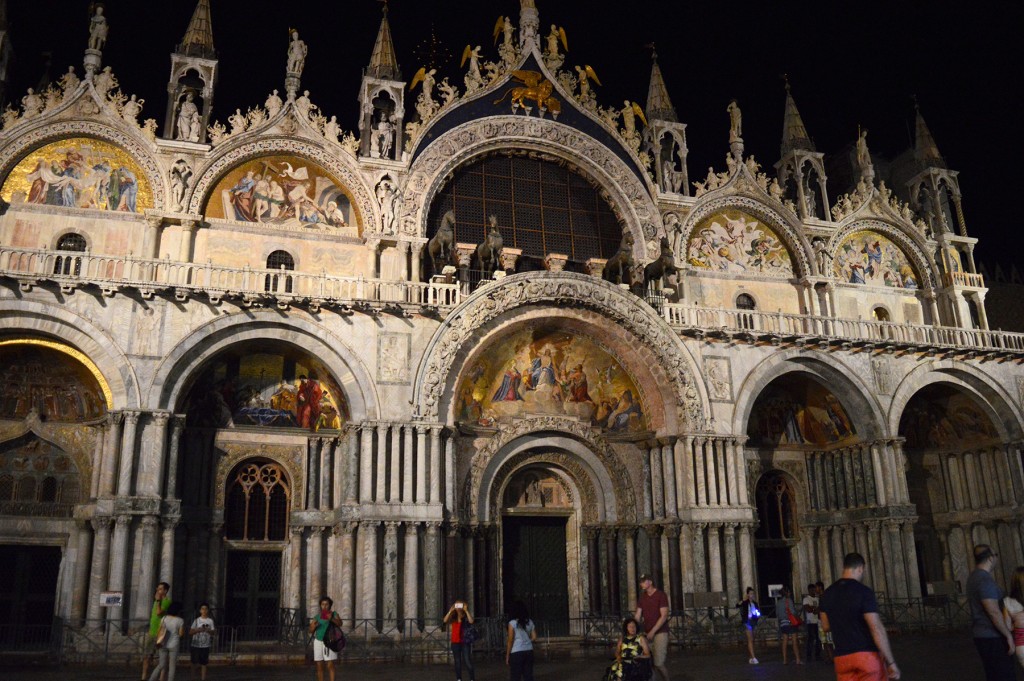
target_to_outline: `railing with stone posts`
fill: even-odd
[[[719,332],[737,336],[768,337],[782,339],[797,339],[908,346],[922,348],[944,348],[1002,352],[1014,354],[1024,353],[1024,334],[1011,332],[898,323],[763,311],[714,308],[666,302],[663,307],[663,317],[672,327],[683,331],[708,332]]]
[[[238,297],[248,300],[271,298],[286,301],[308,301],[321,304],[369,303],[373,304],[441,308],[455,307],[461,300],[459,285],[433,282],[396,281],[305,272],[295,270],[236,267],[173,261],[169,259],[146,259],[127,256],[96,255],[86,252],[0,247],[0,276],[16,279],[24,289],[43,282],[53,282],[66,289],[89,285],[96,286],[108,294],[124,289],[135,289],[147,294],[170,292],[178,296],[203,293],[216,300],[226,297]]]

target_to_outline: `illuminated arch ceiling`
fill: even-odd
[[[112,405],[110,388],[96,366],[84,355],[75,349],[61,343],[39,339],[13,339],[0,342],[0,419],[23,419],[34,409],[43,420],[55,422],[88,422],[101,418]]]

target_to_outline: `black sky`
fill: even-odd
[[[597,91],[601,105],[620,104],[625,98],[645,103],[650,71],[648,43],[655,42],[670,96],[688,132],[690,177],[700,179],[710,164],[724,170],[728,126],[726,103],[735,96],[743,107],[746,150],[767,166],[778,161],[784,99],[782,73],[788,74],[798,106],[820,152],[838,153],[854,140],[858,124],[868,127],[871,152],[892,158],[912,144],[914,95],[950,168],[959,170],[969,234],[980,238],[980,260],[1009,266],[1024,246],[1024,230],[1008,217],[1018,179],[1013,169],[1024,156],[1021,127],[1022,95],[1020,30],[1024,23],[1024,2],[794,1],[724,2],[720,0],[618,3],[601,10],[593,0],[537,0],[544,34],[552,22],[566,28],[569,47],[567,65],[591,64],[604,84]],[[296,27],[310,47],[302,86],[311,90],[313,101],[349,129],[356,125],[359,82],[379,27],[381,4],[375,0],[212,0],[214,35],[220,63],[214,117],[223,121],[232,110],[262,104],[271,88],[283,89],[288,26]],[[146,99],[144,115],[163,123],[170,53],[184,34],[195,0],[106,0],[110,34],[104,54],[125,91]],[[72,63],[79,73],[88,30],[88,0],[8,0],[10,29],[15,52],[11,98],[18,98],[43,75],[42,51],[52,52],[51,74],[55,79]],[[391,0],[390,15],[398,56],[406,80],[420,67],[416,48],[434,31],[456,60],[467,43],[484,45],[484,58],[496,58],[491,36],[498,14],[508,14],[518,23],[518,1],[470,2],[463,0]],[[455,62],[451,64],[453,82],[462,82]]]

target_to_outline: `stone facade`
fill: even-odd
[[[509,523],[557,517],[564,540],[565,620],[632,608],[637,574],[651,571],[677,604],[738,601],[745,586],[835,579],[844,553],[856,549],[869,556],[871,585],[893,599],[964,583],[972,543],[994,544],[1007,571],[1022,560],[1024,336],[986,330],[984,278],[975,272],[955,178],[931,153],[894,193],[868,172],[848,195],[807,199],[826,188],[819,153],[790,140],[781,178],[768,177],[733,136],[726,170],[686,187],[685,135],[665,92],[651,85],[667,136],[655,141],[624,113],[601,109],[537,39],[535,8],[526,7],[524,37],[503,45],[504,60],[467,77],[467,94],[436,98],[424,82],[410,122],[399,74],[372,62],[361,103],[361,140],[338,131],[301,93],[298,73],[288,72],[287,97],[203,131],[198,142],[155,131],[104,78],[98,49],[87,53],[87,76],[42,107],[7,112],[0,138],[0,362],[7,386],[0,416],[0,544],[61,547],[55,611],[70,622],[146,618],[155,582],[168,580],[188,608],[205,600],[235,618],[237,561],[271,559],[274,608],[307,613],[328,592],[345,622],[369,619],[379,630],[436,626],[449,601],[464,597],[477,614],[502,613],[515,583]],[[464,168],[507,152],[586,180],[616,219],[623,246],[589,258],[508,243],[494,277],[473,278],[476,244],[450,243],[448,260],[436,260],[439,195]],[[25,473],[43,453],[69,466],[59,475]],[[373,58],[395,63],[385,17]],[[69,470],[77,472],[78,492],[42,493]],[[61,389],[50,364],[78,371],[74,391]],[[103,401],[101,417],[74,405],[74,392]],[[400,108],[373,113],[384,81]],[[614,259],[633,286],[600,278]],[[103,592],[124,593],[122,608],[100,609]],[[545,261],[548,272],[515,266],[527,255]],[[203,92],[211,99],[217,64],[210,58]],[[514,85],[527,100],[496,103]],[[238,169],[263,163],[261,177]]]

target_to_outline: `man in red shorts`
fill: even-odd
[[[900,678],[900,671],[894,659],[885,629],[878,612],[877,600],[873,590],[861,583],[865,569],[865,558],[857,552],[845,555],[842,577],[826,590],[820,600],[819,607],[820,624],[824,632],[832,632],[834,647],[834,664],[838,681],[881,681]]]

